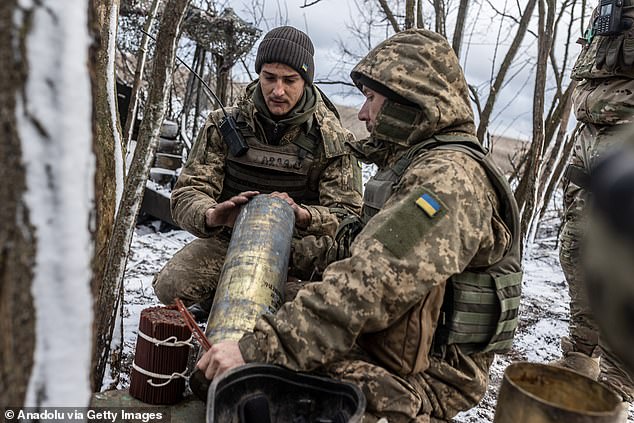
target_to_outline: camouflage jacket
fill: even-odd
[[[472,399],[481,397],[486,389],[486,373],[493,354],[466,354],[456,345],[449,346],[443,359],[432,355],[432,343],[448,279],[466,270],[484,268],[500,260],[511,245],[511,234],[500,217],[498,197],[482,166],[464,152],[437,149],[424,152],[414,159],[379,212],[372,217],[351,246],[351,257],[331,264],[324,272],[322,281],[310,284],[274,315],[265,315],[258,320],[254,332],[244,336],[239,343],[244,360],[279,364],[295,370],[308,371],[345,358],[365,335],[399,330],[402,344],[415,343],[427,360],[422,372]],[[435,134],[459,133],[473,135],[475,130],[465,81],[456,58],[445,39],[428,31],[412,30],[399,33],[377,47],[353,70],[385,85],[417,106],[420,114],[414,124],[396,119],[382,124],[387,119],[380,114],[370,139],[381,140],[389,145],[385,162],[389,167],[408,149]],[[424,194],[431,196],[437,205],[436,213],[430,213],[418,205],[417,200]],[[402,321],[416,307],[420,327],[403,329]],[[363,151],[363,141],[358,150]]]
[[[303,205],[311,214],[311,224],[299,235],[333,236],[338,224],[338,216],[330,209],[341,208],[356,213],[360,211],[361,201],[360,170],[355,159],[348,154],[343,154],[343,142],[351,138],[351,133],[342,127],[334,113],[327,108],[321,96],[317,94],[317,102],[313,123],[319,125],[322,144],[320,148],[323,172],[319,175],[319,205]],[[225,165],[228,149],[217,129],[223,114],[217,111],[211,113],[204,127],[201,131],[173,190],[171,200],[172,217],[180,226],[199,237],[210,237],[217,229],[207,227],[205,223],[205,212],[217,204],[222,191],[225,174]],[[265,139],[258,131],[259,125],[253,125],[257,110],[249,93],[238,103],[237,108],[251,125],[258,139]],[[328,147],[336,152],[329,154]]]
[[[578,121],[589,124],[600,125],[615,125],[633,122],[634,112],[634,24],[615,35],[593,35],[592,26],[599,9],[595,9],[586,32],[586,38],[582,40],[582,49],[573,67],[571,78],[578,81],[573,93],[573,99],[575,115]],[[623,21],[634,22],[634,2],[630,0],[624,0]]]

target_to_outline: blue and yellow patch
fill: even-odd
[[[419,197],[416,201],[416,205],[424,211],[428,216],[432,218],[438,214],[442,209],[441,205],[430,195],[425,193]]]
[[[309,71],[308,70],[308,66],[307,64],[303,64],[301,67],[301,69],[305,72]]]

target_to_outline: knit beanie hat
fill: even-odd
[[[307,34],[291,26],[283,26],[270,30],[264,37],[259,46],[255,63],[255,70],[259,74],[264,63],[281,63],[289,66],[298,72],[307,83],[312,85],[314,74],[314,59],[313,61],[314,49],[313,45]]]

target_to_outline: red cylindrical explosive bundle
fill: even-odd
[[[187,366],[191,337],[191,333],[184,320],[175,306],[167,307],[153,307],[145,309],[141,312],[134,362],[131,371],[130,395],[144,402],[152,404],[173,404],[181,400],[185,387],[185,373]]]

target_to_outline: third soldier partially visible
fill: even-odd
[[[623,369],[619,359],[602,343],[587,300],[581,252],[584,231],[589,223],[586,219],[586,205],[588,201],[588,175],[594,163],[613,147],[624,142],[631,143],[633,139],[634,99],[634,1],[626,0],[622,2],[616,2],[610,7],[599,7],[594,11],[590,26],[582,40],[583,47],[572,73],[572,78],[578,81],[573,96],[575,114],[579,123],[574,133],[575,146],[571,163],[566,171],[564,200],[565,206],[565,215],[560,241],[560,261],[568,284],[571,301],[570,310],[569,337],[562,338],[563,357],[556,364],[572,369],[605,383],[630,402],[634,394],[634,381]]]

